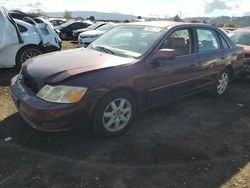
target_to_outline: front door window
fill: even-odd
[[[178,30],[171,34],[171,35],[166,41],[161,48],[162,49],[174,49],[176,52],[176,56],[180,56],[190,54],[193,52],[192,45],[193,47],[191,37],[192,36],[191,32],[187,29],[182,29],[184,30]]]

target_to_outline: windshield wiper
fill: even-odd
[[[94,47],[92,46],[93,49],[100,50],[110,54],[115,54],[115,52],[103,46],[96,46]]]

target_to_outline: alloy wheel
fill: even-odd
[[[60,38],[64,40],[67,39],[67,34],[65,33],[61,33],[60,36]]]
[[[22,64],[27,61],[27,60],[32,58],[34,57],[42,54],[42,51],[39,50],[34,48],[30,48],[26,50],[22,53],[21,58],[21,64]]]
[[[131,118],[132,112],[132,107],[130,103],[127,99],[121,98],[119,98],[112,101],[112,102],[108,104],[103,114],[103,124],[106,130],[110,131],[111,132],[117,132],[123,129],[129,122]]]
[[[225,72],[221,74],[220,77],[218,81],[217,89],[217,93],[221,95],[222,94],[224,93],[228,86],[229,82],[229,77],[227,73]]]

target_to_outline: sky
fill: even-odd
[[[224,16],[239,16],[250,15],[250,0],[0,0],[0,6],[3,6],[10,10],[11,9],[18,9],[24,11],[30,12],[38,10],[42,10],[45,12],[62,12],[66,10],[73,11],[90,11],[111,12],[127,14],[131,14],[136,16],[151,17],[172,17],[178,14],[181,18],[190,17],[201,17],[205,16],[209,17]]]

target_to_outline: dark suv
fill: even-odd
[[[101,136],[117,136],[127,131],[137,113],[160,104],[185,96],[210,89],[214,95],[223,96],[226,92],[232,78],[242,70],[244,61],[243,47],[238,47],[220,30],[209,25],[168,22],[144,22],[142,23],[133,23],[116,27],[99,38],[86,48],[65,51],[44,55],[33,59],[24,64],[21,73],[12,79],[12,96],[18,110],[27,123],[36,129],[47,131],[58,131],[72,129],[78,126],[91,125],[94,131]]]
[[[91,24],[87,22],[75,21],[69,21],[71,22],[67,22],[63,24],[59,27],[60,34],[60,38],[64,40],[68,38],[72,38],[73,36],[73,31],[76,30],[86,28],[91,25]]]
[[[106,22],[98,22],[94,24],[89,26],[89,27],[81,29],[80,29],[73,31],[73,39],[78,40],[78,36],[82,33],[90,30],[95,30],[107,24]]]

